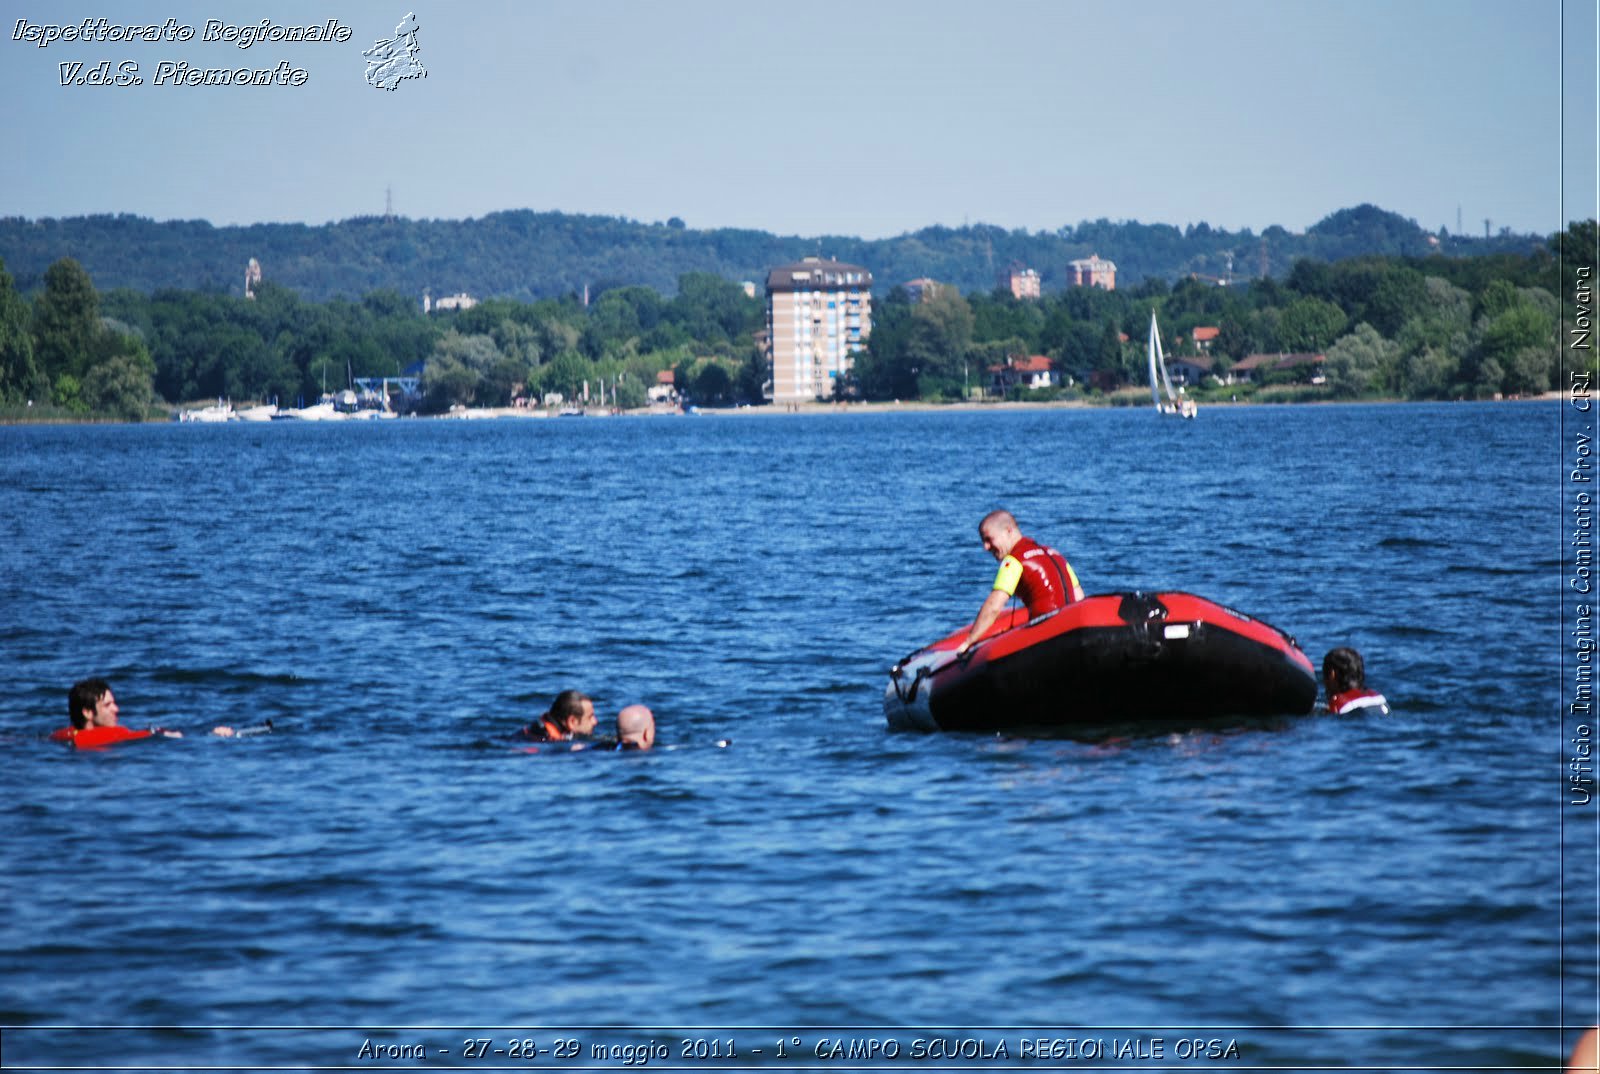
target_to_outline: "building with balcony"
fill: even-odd
[[[1041,298],[1041,283],[1039,273],[1031,268],[1014,268],[1000,274],[998,281],[998,287],[1009,290],[1017,300]]]
[[[1109,291],[1115,288],[1116,265],[1111,261],[1099,258],[1098,254],[1093,254],[1090,258],[1075,260],[1068,264],[1067,282],[1069,286],[1092,287],[1100,287]]]
[[[807,402],[834,397],[835,385],[852,371],[855,355],[863,349],[871,328],[871,273],[863,267],[810,256],[802,261],[772,269],[766,280],[766,339],[774,403]]]

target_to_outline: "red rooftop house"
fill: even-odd
[[[1197,349],[1202,352],[1208,352],[1220,333],[1220,328],[1216,326],[1197,326],[1193,331],[1192,335]]]
[[[1041,389],[1053,387],[1058,383],[1054,362],[1045,355],[1030,356],[1008,356],[1004,364],[989,367],[991,391],[999,395],[1005,395],[1013,388]]]
[[[660,403],[675,402],[677,398],[674,371],[669,369],[658,372],[656,378],[656,383],[647,390],[647,397],[651,403]]]
[[[1293,382],[1316,384],[1324,383],[1323,367],[1326,360],[1325,355],[1307,353],[1281,354],[1252,354],[1235,364],[1229,372],[1234,383],[1264,382],[1268,373],[1290,372]]]

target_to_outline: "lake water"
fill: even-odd
[[[1147,1069],[1496,1068],[1554,1063],[1595,995],[1593,812],[1566,805],[1561,404],[1210,408],[1188,424],[1137,411],[1082,410],[323,425],[0,428],[0,733],[9,749],[0,804],[6,914],[0,925],[0,1007],[5,1067],[391,1067],[698,1067]],[[1089,741],[889,733],[880,706],[889,665],[972,616],[994,575],[974,526],[995,505],[1068,554],[1088,591],[1183,588],[1289,631],[1316,662],[1332,645],[1355,645],[1395,709],[1387,719],[1309,717]],[[641,755],[521,753],[504,739],[568,686],[594,694],[604,721],[632,700],[652,706],[669,749]],[[64,721],[66,687],[91,673],[112,681],[126,725],[182,727],[188,738],[79,754],[41,739]],[[268,720],[275,734],[226,742],[203,730]],[[426,1059],[360,1055],[366,1042],[425,1049]]]

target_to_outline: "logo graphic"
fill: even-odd
[[[396,27],[393,39],[378,39],[373,47],[363,52],[368,61],[365,80],[375,88],[394,91],[402,80],[426,77],[427,72],[416,57],[420,49],[417,43],[418,24],[414,13],[408,13]]]

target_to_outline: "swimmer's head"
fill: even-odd
[[[95,717],[109,708],[110,723],[115,723],[116,706],[110,685],[97,677],[77,682],[69,691],[69,717],[73,727],[81,730],[96,722]]]
[[[587,735],[593,732],[597,722],[592,700],[577,690],[566,690],[557,695],[546,716],[549,720],[566,733]]]
[[[655,738],[655,723],[652,711],[642,704],[632,704],[622,709],[618,714],[616,728],[618,743],[620,748],[646,750],[652,748]]]
[[[1365,687],[1364,662],[1359,652],[1349,647],[1339,647],[1331,650],[1324,657],[1322,668],[1324,685],[1330,695]]]

